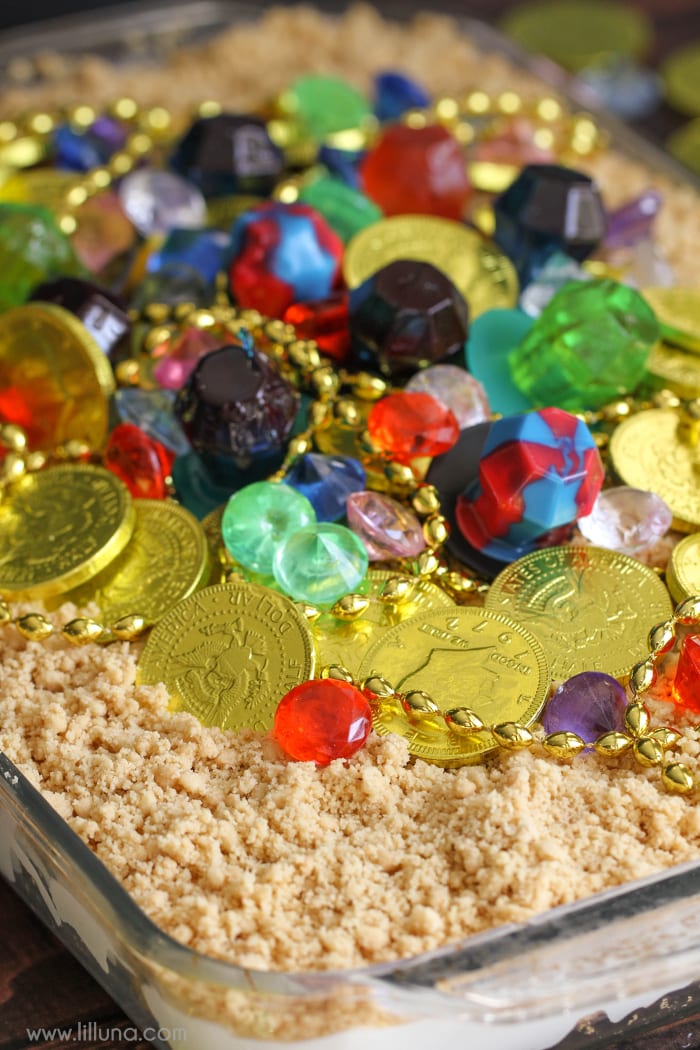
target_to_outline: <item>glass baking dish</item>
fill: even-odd
[[[247,1050],[255,1045],[317,1047],[321,1050],[396,1050],[421,1050],[427,1040],[468,1046],[476,1050],[528,1050],[601,1048],[680,1021],[698,1008],[700,969],[700,863],[687,864],[552,911],[517,926],[501,927],[436,952],[395,963],[349,971],[292,974],[251,971],[197,954],[164,934],[145,915],[100,862],[8,759],[0,755],[0,874],[116,1000],[155,1046],[207,1050]],[[30,30],[13,30],[0,37],[0,71],[14,58],[49,49],[68,54],[91,50],[115,60],[163,54],[172,44],[199,39],[236,19],[256,17],[260,10],[239,4],[202,0],[177,6],[115,9],[89,21],[79,15]],[[496,51],[525,67],[578,106],[593,107],[593,99],[546,61],[527,59],[490,28],[462,18],[465,30],[484,51]],[[596,120],[608,129],[618,149],[675,181],[692,185],[693,177],[611,117],[597,113]]]

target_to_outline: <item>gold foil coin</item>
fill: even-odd
[[[688,532],[700,529],[700,446],[694,446],[683,438],[679,415],[671,410],[651,409],[633,415],[618,426],[612,434],[609,450],[613,470],[622,482],[632,487],[654,492],[666,502],[672,511],[674,528]]]
[[[71,590],[99,573],[122,552],[132,535],[135,519],[133,502],[125,485],[112,473],[100,467],[64,465],[25,476],[13,485],[10,496],[0,503],[0,594],[12,600],[42,600]]]
[[[125,549],[106,569],[77,590],[63,597],[81,607],[93,601],[99,606],[103,620],[111,623],[128,614],[136,613],[144,617],[149,624],[157,622],[176,604],[206,584],[209,578],[211,563],[207,541],[203,528],[191,513],[176,503],[164,500],[139,499],[134,501],[136,519],[133,534]]]
[[[394,572],[370,569],[364,582],[357,590],[371,599],[367,610],[357,619],[347,622],[337,619],[325,612],[311,627],[320,666],[338,664],[347,668],[354,676],[358,675],[363,658],[369,647],[391,628],[420,612],[440,608],[455,608],[455,603],[441,588],[427,580],[410,577],[411,590],[400,603],[382,603],[378,597],[386,581],[401,576]]]
[[[662,338],[672,345],[696,354],[700,354],[700,291],[693,289],[677,287],[650,287],[642,290],[642,295],[652,308],[659,322]]]
[[[659,384],[675,393],[681,398],[692,399],[700,396],[700,356],[660,341],[653,346],[646,364],[647,373]]]
[[[31,448],[49,449],[73,439],[85,442],[93,449],[101,449],[106,436],[108,425],[108,399],[115,390],[112,369],[107,357],[82,323],[64,308],[49,303],[32,302],[8,310],[0,315],[0,388],[3,392],[2,415],[5,422],[16,422],[25,429]]]
[[[443,766],[456,766],[476,762],[497,746],[487,728],[473,736],[465,737],[450,730],[441,714],[455,708],[466,707],[474,711],[486,725],[514,721],[527,726],[538,716],[546,699],[550,683],[550,675],[543,646],[529,630],[503,613],[470,607],[456,607],[419,613],[388,631],[368,650],[361,664],[361,677],[376,673],[382,675],[402,694],[421,689],[439,706],[441,713],[418,721],[406,714],[399,701],[379,702],[373,717],[374,730],[383,735],[395,733],[407,740],[410,755]]]
[[[564,680],[583,671],[600,671],[619,678],[627,677],[631,667],[648,652],[647,635],[652,625],[667,618],[671,610],[669,595],[659,577],[650,569],[629,556],[602,547],[548,547],[531,553],[507,566],[494,580],[486,597],[486,608],[508,614],[531,630],[542,643],[554,678]]]
[[[700,174],[700,117],[696,117],[675,130],[668,137],[665,144],[667,151],[679,161],[696,174]]]
[[[204,724],[234,730],[246,728],[264,732],[271,728],[278,703],[290,689],[313,676],[315,657],[311,635],[305,619],[289,599],[260,585],[245,583],[231,583],[204,588],[177,604],[153,629],[139,660],[137,681],[141,684],[165,683],[176,709],[188,711]]]
[[[700,533],[694,533],[684,538],[673,550],[666,570],[666,583],[675,601],[680,602],[689,597],[700,594]]]
[[[517,275],[509,259],[474,230],[452,220],[426,215],[400,215],[381,220],[368,226],[355,235],[347,245],[343,263],[344,277],[349,288],[353,289],[381,268],[397,260],[406,259],[418,260],[430,263],[448,276],[467,301],[471,319],[492,308],[507,308],[515,305],[519,289]]]
[[[668,103],[676,109],[690,116],[700,115],[700,43],[696,42],[674,52],[665,60],[660,69],[664,90],[664,95]]]

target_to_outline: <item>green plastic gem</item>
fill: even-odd
[[[247,569],[263,575],[271,575],[273,571],[273,560],[278,547],[294,533],[317,520],[312,504],[307,498],[287,485],[264,481],[247,485],[231,496],[222,517],[222,536],[226,547],[234,559]]]
[[[573,412],[599,408],[610,401],[634,391],[645,375],[645,366],[652,348],[659,337],[659,325],[651,308],[635,290],[611,279],[570,282],[563,286],[541,313],[530,331],[508,357],[513,382],[534,407],[554,406]]]
[[[366,98],[356,89],[341,79],[320,75],[306,75],[297,79],[282,97],[282,108],[299,119],[313,138],[321,142],[326,136],[346,129],[359,127],[371,117],[371,108]]]
[[[354,591],[365,577],[368,567],[368,555],[362,540],[346,526],[332,523],[318,523],[301,528],[276,549],[273,568],[275,578],[283,591],[297,601],[308,602],[319,607],[328,607],[346,594]]]
[[[36,285],[52,277],[81,275],[85,272],[73,251],[71,243],[58,227],[51,212],[42,206],[16,203],[0,203],[0,309],[5,309],[25,303],[31,292]]]
[[[331,176],[321,176],[300,189],[299,199],[317,210],[345,243],[361,230],[382,218],[384,214],[379,207],[367,197],[340,180]]]

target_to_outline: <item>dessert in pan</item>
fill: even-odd
[[[617,1015],[690,981],[695,947],[687,923],[700,844],[697,797],[699,633],[697,276],[694,254],[700,204],[689,184],[622,151],[601,122],[437,15],[398,26],[360,7],[334,19],[306,9],[275,10],[141,65],[87,56],[44,56],[40,81],[6,86],[0,138],[0,434],[3,494],[0,510],[0,744],[5,756],[2,869],[141,1023],[182,1021],[193,1040],[306,1039],[368,1025],[379,1043],[401,1022],[407,1040],[423,1039],[425,1021],[501,1046],[504,1026],[523,1049],[555,1045],[593,1006]],[[601,970],[598,955],[614,930],[617,949]],[[542,990],[559,974],[559,1004]],[[676,931],[667,952],[656,929]]]

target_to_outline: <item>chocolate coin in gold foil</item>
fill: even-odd
[[[651,409],[633,415],[618,426],[613,433],[609,450],[611,463],[615,473],[625,485],[657,493],[667,504],[673,513],[673,527],[681,531],[690,532],[700,528],[700,445],[695,445],[688,439],[679,414],[668,409]]]
[[[295,686],[313,676],[315,657],[311,635],[305,619],[289,599],[260,585],[245,583],[230,583],[206,587],[177,604],[154,628],[140,656],[137,679],[140,684],[164,683],[169,690],[174,708],[190,712],[204,724],[232,730],[247,728],[265,732],[272,727],[275,711],[281,698]]]
[[[443,766],[456,766],[476,762],[497,746],[487,728],[467,738],[448,729],[443,714],[455,708],[465,707],[475,712],[486,725],[513,721],[527,726],[538,716],[546,699],[550,683],[550,675],[544,648],[530,630],[503,613],[469,607],[455,607],[421,612],[386,632],[367,652],[361,664],[361,677],[379,673],[399,692],[425,691],[440,708],[440,714],[418,720],[408,716],[398,700],[382,701],[377,704],[373,720],[374,729],[381,734],[395,733],[407,740],[410,753],[415,757]]]
[[[659,341],[652,348],[646,364],[647,371],[659,387],[668,389],[682,398],[691,399],[700,396],[700,356],[696,352],[691,353],[665,342]]]
[[[131,537],[135,522],[134,505],[126,486],[112,473],[100,467],[64,465],[25,476],[13,485],[10,493],[0,504],[0,593],[11,600],[42,600],[71,590],[98,574],[123,551]]]
[[[157,622],[175,605],[208,582],[211,564],[207,541],[203,528],[191,513],[172,501],[140,499],[134,501],[136,521],[132,537],[123,552],[101,573],[64,598],[81,607],[93,601],[99,606],[103,621],[111,623],[130,613],[138,613],[150,624]]]
[[[486,608],[511,616],[532,631],[542,643],[554,678],[563,680],[588,669],[603,672],[622,679],[647,650],[647,635],[652,625],[667,618],[671,610],[671,603],[665,586],[653,571],[629,556],[603,548],[563,546],[537,550],[510,564],[495,578],[486,597]]]
[[[311,625],[311,629],[317,652],[319,665],[340,664],[356,675],[363,659],[369,647],[391,628],[420,612],[441,608],[455,608],[455,603],[441,588],[425,579],[403,577],[399,574],[383,570],[370,570],[364,582],[357,590],[371,599],[366,611],[357,619],[347,622],[335,618],[329,613],[325,613]],[[400,602],[388,603],[381,601],[379,596],[386,582],[397,578],[405,580],[410,586],[408,593]]]
[[[467,301],[472,319],[492,308],[513,307],[518,297],[518,278],[512,263],[500,250],[475,231],[457,222],[439,217],[420,215],[400,215],[380,220],[363,229],[350,240],[344,256],[343,269],[346,283],[352,290],[381,268],[396,260],[411,259],[429,262],[448,276]]]
[[[101,449],[106,436],[108,425],[108,399],[115,390],[112,368],[107,357],[82,323],[71,313],[57,305],[41,302],[32,302],[9,309],[0,315],[0,404],[3,421],[16,423],[25,428],[31,448],[51,449],[70,440],[81,440],[94,449]]]
[[[694,533],[684,538],[673,550],[666,571],[666,583],[674,600],[679,603],[687,598],[700,593],[700,533]]]
[[[700,115],[700,43],[693,41],[683,48],[673,51],[664,62],[660,69],[666,101],[676,109],[690,116]]]
[[[642,290],[642,294],[655,313],[660,325],[661,335],[665,342],[692,353],[700,354],[700,290],[676,287],[649,287]]]

